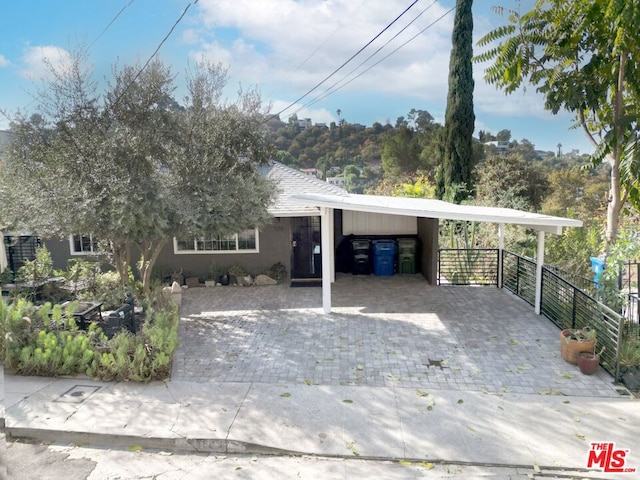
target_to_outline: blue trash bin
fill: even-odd
[[[395,257],[397,249],[397,243],[393,240],[379,240],[374,242],[373,247],[374,275],[379,276],[392,276],[394,273]]]
[[[599,283],[599,279],[601,275],[604,270],[605,264],[605,260],[601,258],[593,257],[590,258],[591,262],[591,266],[592,270],[594,273],[594,281],[596,284]]]

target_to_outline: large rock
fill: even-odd
[[[261,274],[255,277],[255,285],[276,285],[278,282],[267,275]]]

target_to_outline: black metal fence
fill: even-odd
[[[591,327],[597,331],[598,343],[598,352],[604,347],[601,357],[601,366],[613,376],[616,382],[620,380],[620,364],[621,344],[624,338],[633,335],[640,335],[640,307],[637,290],[627,295],[629,299],[622,314],[616,312],[596,300],[597,285],[588,279],[571,275],[564,279],[564,272],[556,268],[543,266],[542,271],[541,300],[541,312],[561,329]],[[498,275],[500,251],[492,249],[468,250],[440,249],[438,261],[438,284],[465,285],[497,285],[505,288],[532,305],[535,305],[537,264],[534,260],[506,251],[502,251],[502,284],[498,285]],[[573,284],[570,279],[577,280],[580,285]]]
[[[499,249],[440,249],[438,253],[438,284],[463,285],[489,285],[498,286]]]
[[[542,284],[541,313],[548,318],[561,329],[568,329],[589,327],[596,330],[598,339],[597,348],[598,352],[604,347],[601,356],[601,366],[619,381],[619,352],[623,334],[624,318],[620,315],[599,302],[587,293],[578,288],[548,268],[542,267]]]
[[[551,265],[545,265],[544,267],[583,291],[594,297],[596,296],[597,288],[598,285],[593,278],[587,278],[559,268]]]
[[[35,258],[36,248],[41,245],[41,241],[39,237],[28,235],[4,235],[4,242],[8,264],[8,268],[13,272],[14,278],[20,268],[24,265],[25,260],[32,260]]]
[[[503,251],[502,278],[502,286],[513,293],[520,297],[531,305],[535,305],[536,277],[536,262],[531,259],[517,255],[511,252]]]

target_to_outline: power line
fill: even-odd
[[[434,0],[435,1],[425,8],[391,38],[374,52],[370,55],[362,62],[339,80],[326,89],[318,96],[309,102],[297,109],[293,114],[297,113],[303,109],[312,105],[325,98],[335,91],[336,91],[343,87],[334,88],[365,64],[405,31],[410,26],[422,16],[427,11],[438,2]]]
[[[418,37],[427,30],[440,21],[450,13],[455,10],[455,6],[454,6],[415,35],[369,67],[348,81],[338,87],[334,90],[299,108],[295,113],[325,98],[346,86],[382,62],[412,41]]]
[[[394,24],[414,6],[419,0],[414,0],[406,9],[373,38],[362,47],[346,61],[311,89],[301,96],[275,115],[279,117],[284,112],[293,106],[318,88],[324,83],[332,77],[349,63],[379,37]]]
[[[123,6],[105,27],[84,51],[87,55],[95,44],[108,30],[115,22],[120,16],[135,0],[131,0]],[[27,104],[26,104],[24,108],[27,108],[37,100],[42,98],[44,92],[42,92]],[[11,120],[3,110],[0,110],[1,114],[11,121]],[[45,90],[46,91],[52,87],[48,86]]]
[[[131,81],[127,85],[121,93],[116,99],[111,106],[117,105],[122,98],[126,93],[130,87],[134,84],[142,73],[159,51],[168,38],[170,37],[174,30],[184,17],[191,6],[197,4],[199,0],[195,0],[193,3],[189,3],[185,8],[181,15],[174,23],[168,32],[158,45],[154,51],[144,64],[135,75]]]
[[[100,33],[89,46],[87,49],[87,51],[91,49],[96,42],[100,39],[119,17],[124,11],[127,8],[136,0],[130,0],[128,4],[124,5],[121,9],[113,18],[109,23]]]

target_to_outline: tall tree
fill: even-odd
[[[640,29],[640,4],[621,0],[538,0],[532,10],[524,14],[508,9],[508,24],[492,31],[479,41],[479,46],[489,46],[488,50],[477,57],[477,61],[492,61],[485,73],[485,80],[508,93],[514,92],[527,83],[533,84],[544,98],[546,108],[555,114],[562,109],[574,113],[579,124],[596,149],[592,159],[594,163],[608,162],[610,169],[606,235],[607,249],[616,241],[620,214],[628,198],[640,209],[640,147],[638,143],[638,119],[640,112],[640,44],[637,40],[637,33]],[[504,15],[505,10],[498,7],[497,12]]]
[[[127,277],[132,251],[138,250],[140,273],[145,293],[149,293],[151,273],[161,249],[171,237],[187,238],[204,235],[226,235],[263,225],[268,219],[267,207],[273,197],[274,188],[256,172],[254,165],[267,160],[270,150],[259,127],[263,118],[259,96],[243,92],[236,103],[221,103],[227,72],[219,66],[199,64],[188,79],[188,96],[184,106],[178,106],[172,99],[174,75],[157,60],[143,69],[138,65],[114,68],[114,78],[104,95],[99,95],[80,57],[76,56],[68,71],[57,72],[56,79],[42,92],[42,117],[17,118],[10,129],[14,134],[0,179],[0,203],[12,226],[27,228],[45,236],[89,233],[103,242],[123,280]]]
[[[382,149],[382,166],[385,178],[394,178],[409,173],[415,173],[420,164],[420,145],[419,140],[414,130],[405,125],[401,125],[397,130],[396,134],[388,138],[385,142]]]
[[[474,86],[472,60],[473,55],[472,38],[473,31],[472,0],[457,0],[452,39],[452,48],[450,57],[447,105],[445,115],[445,129],[443,139],[443,156],[437,177],[437,198],[446,198],[459,203],[473,193],[473,172],[474,168],[473,135],[475,118],[473,104],[473,92]]]

